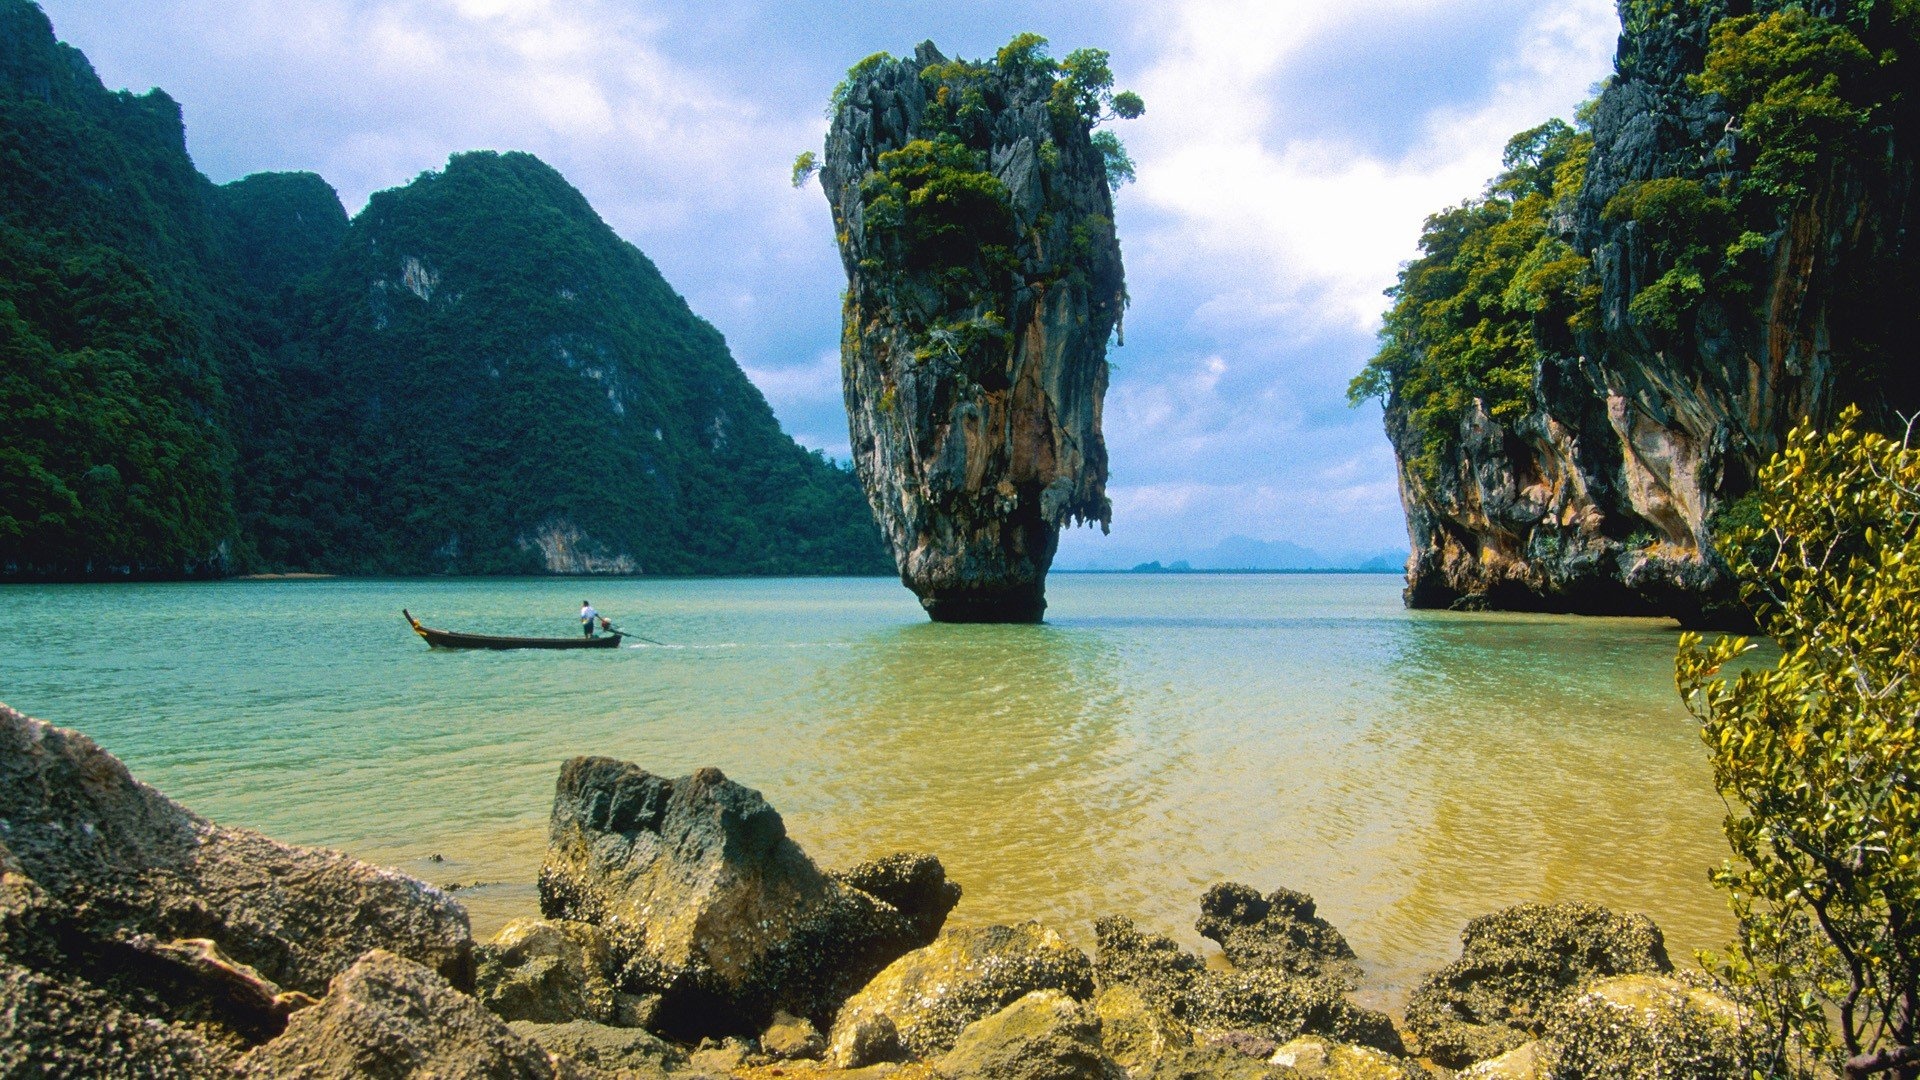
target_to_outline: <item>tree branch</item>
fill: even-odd
[[[1857,1054],[1845,1063],[1845,1073],[1849,1080],[1855,1080],[1920,1062],[1920,1046],[1899,1046],[1871,1053]]]

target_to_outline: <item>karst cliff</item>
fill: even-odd
[[[1045,612],[1045,578],[1063,525],[1110,521],[1100,409],[1108,377],[1105,350],[1126,298],[1108,179],[1114,151],[1094,132],[1111,78],[1088,70],[1051,61],[1028,36],[985,63],[950,61],[927,42],[911,58],[873,57],[856,67],[838,91],[821,171],[848,280],[843,313],[842,367],[854,462],[902,577],[935,621],[1037,622]]]
[[[1738,623],[1743,617],[1713,542],[1744,516],[1753,474],[1799,422],[1824,423],[1851,402],[1884,428],[1920,404],[1911,356],[1920,309],[1920,262],[1914,255],[1913,63],[1916,26],[1884,3],[1626,3],[1614,77],[1572,126],[1555,122],[1514,138],[1503,171],[1483,197],[1430,218],[1419,258],[1402,271],[1380,351],[1355,384],[1355,398],[1379,395],[1398,460],[1410,536],[1408,604],[1676,616],[1690,623]]]

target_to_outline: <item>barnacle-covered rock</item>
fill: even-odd
[[[382,950],[371,951],[333,980],[320,1004],[294,1013],[282,1035],[250,1052],[240,1063],[243,1075],[264,1078],[296,1076],[312,1080],[360,1080],[367,1077],[435,1076],[455,1080],[567,1080],[584,1075],[568,1061],[557,1059],[537,1043],[519,1036],[470,997],[455,990],[431,970]]]
[[[1085,955],[1055,931],[1034,921],[1012,926],[971,927],[947,932],[930,945],[897,959],[846,1002],[836,1020],[832,1040],[834,1063],[842,1067],[864,1066],[891,1056],[912,1060],[932,1058],[950,1048],[965,1026],[992,1014],[1033,991],[1057,990],[1078,1001],[1093,995],[1093,968]],[[883,1035],[890,1027],[894,1039],[890,1046]]]
[[[1037,990],[1022,996],[1004,1008],[967,1026],[953,1046],[935,1062],[935,1069],[945,1080],[1118,1080],[1115,1067],[1102,1053],[1099,1020],[1087,1005],[1058,990]]]
[[[1599,980],[1555,1007],[1542,1041],[1546,1074],[1558,1080],[1716,1080],[1746,1074],[1752,1048],[1745,1036],[1743,1012],[1734,1002],[1714,991],[1670,977],[1629,975]]]
[[[1202,915],[1195,924],[1198,933],[1220,944],[1227,959],[1239,968],[1272,968],[1293,974],[1331,978],[1352,988],[1359,980],[1360,968],[1354,951],[1337,929],[1316,914],[1313,897],[1284,887],[1262,897],[1251,887],[1233,882],[1213,885],[1201,898]]]
[[[1323,976],[1297,975],[1275,967],[1215,971],[1167,937],[1141,931],[1129,918],[1108,915],[1096,921],[1096,972],[1103,988],[1131,984],[1149,1001],[1190,1026],[1201,1036],[1239,1032],[1261,1036],[1278,1045],[1305,1033],[1323,1034],[1345,1042],[1371,1046],[1399,1055],[1405,1048],[1389,1017],[1354,1004],[1346,998],[1344,983]]]
[[[1423,1051],[1439,1064],[1455,1068],[1502,1054],[1542,1034],[1552,1006],[1592,979],[1616,975],[1671,971],[1660,929],[1644,915],[1619,914],[1593,904],[1565,903],[1552,905],[1524,904],[1472,920],[1463,932],[1461,958],[1428,976],[1410,997],[1406,1012],[1407,1025],[1420,1038]]]
[[[580,922],[526,918],[510,921],[492,940],[476,949],[476,997],[502,1019],[554,1024],[578,1020],[607,1023],[616,1017],[616,993],[610,979],[612,956],[607,937],[599,927]]]

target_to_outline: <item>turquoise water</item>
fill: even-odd
[[[1405,612],[1395,576],[1054,576],[1048,625],[1036,627],[932,626],[892,580],[338,580],[0,589],[0,702],[93,736],[148,781],[207,816],[297,842],[331,845],[461,889],[481,936],[538,906],[533,888],[558,764],[575,753],[617,756],[672,776],[709,764],[764,792],[814,859],[829,867],[903,848],[936,852],[966,889],[956,923],[1042,918],[1089,946],[1094,916],[1121,911],[1193,945],[1197,895],[1219,878],[1308,890],[1368,963],[1374,991],[1391,996],[1454,954],[1466,919],[1520,900],[1589,899],[1655,916],[1676,956],[1723,941],[1728,919],[1704,875],[1726,854],[1703,749],[1672,688],[1675,629],[1664,621]],[[572,634],[581,597],[664,645],[581,652],[453,652],[426,649],[400,619],[404,605],[429,625],[486,632]]]

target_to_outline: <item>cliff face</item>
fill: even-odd
[[[1643,4],[1628,0],[1614,78],[1592,108],[1590,152],[1576,197],[1557,207],[1550,225],[1585,263],[1595,309],[1537,363],[1524,415],[1496,422],[1480,401],[1463,411],[1436,468],[1424,473],[1407,465],[1422,453],[1422,437],[1403,398],[1388,396],[1387,429],[1399,455],[1412,550],[1406,592],[1409,604],[1675,615],[1688,622],[1738,621],[1731,583],[1711,547],[1721,515],[1735,512],[1757,469],[1801,420],[1823,423],[1848,401],[1884,422],[1920,403],[1910,363],[1897,358],[1916,333],[1912,108],[1897,94],[1837,151],[1821,150],[1797,191],[1770,173],[1763,153],[1786,142],[1792,124],[1747,110],[1701,84],[1715,47],[1732,56],[1729,17],[1783,21],[1771,5]],[[1881,57],[1882,70],[1839,82],[1849,101],[1872,99],[1874,79],[1897,84],[1915,44],[1860,4],[1822,4],[1812,18],[1856,32]]]
[[[1081,115],[1051,103],[1055,79],[1048,71],[1011,64],[950,63],[928,42],[911,58],[863,64],[846,83],[834,113],[822,174],[848,279],[843,315],[843,379],[855,466],[904,582],[937,621],[1039,621],[1045,609],[1044,585],[1061,526],[1110,521],[1100,410],[1107,383],[1106,346],[1126,299],[1105,166]]]

